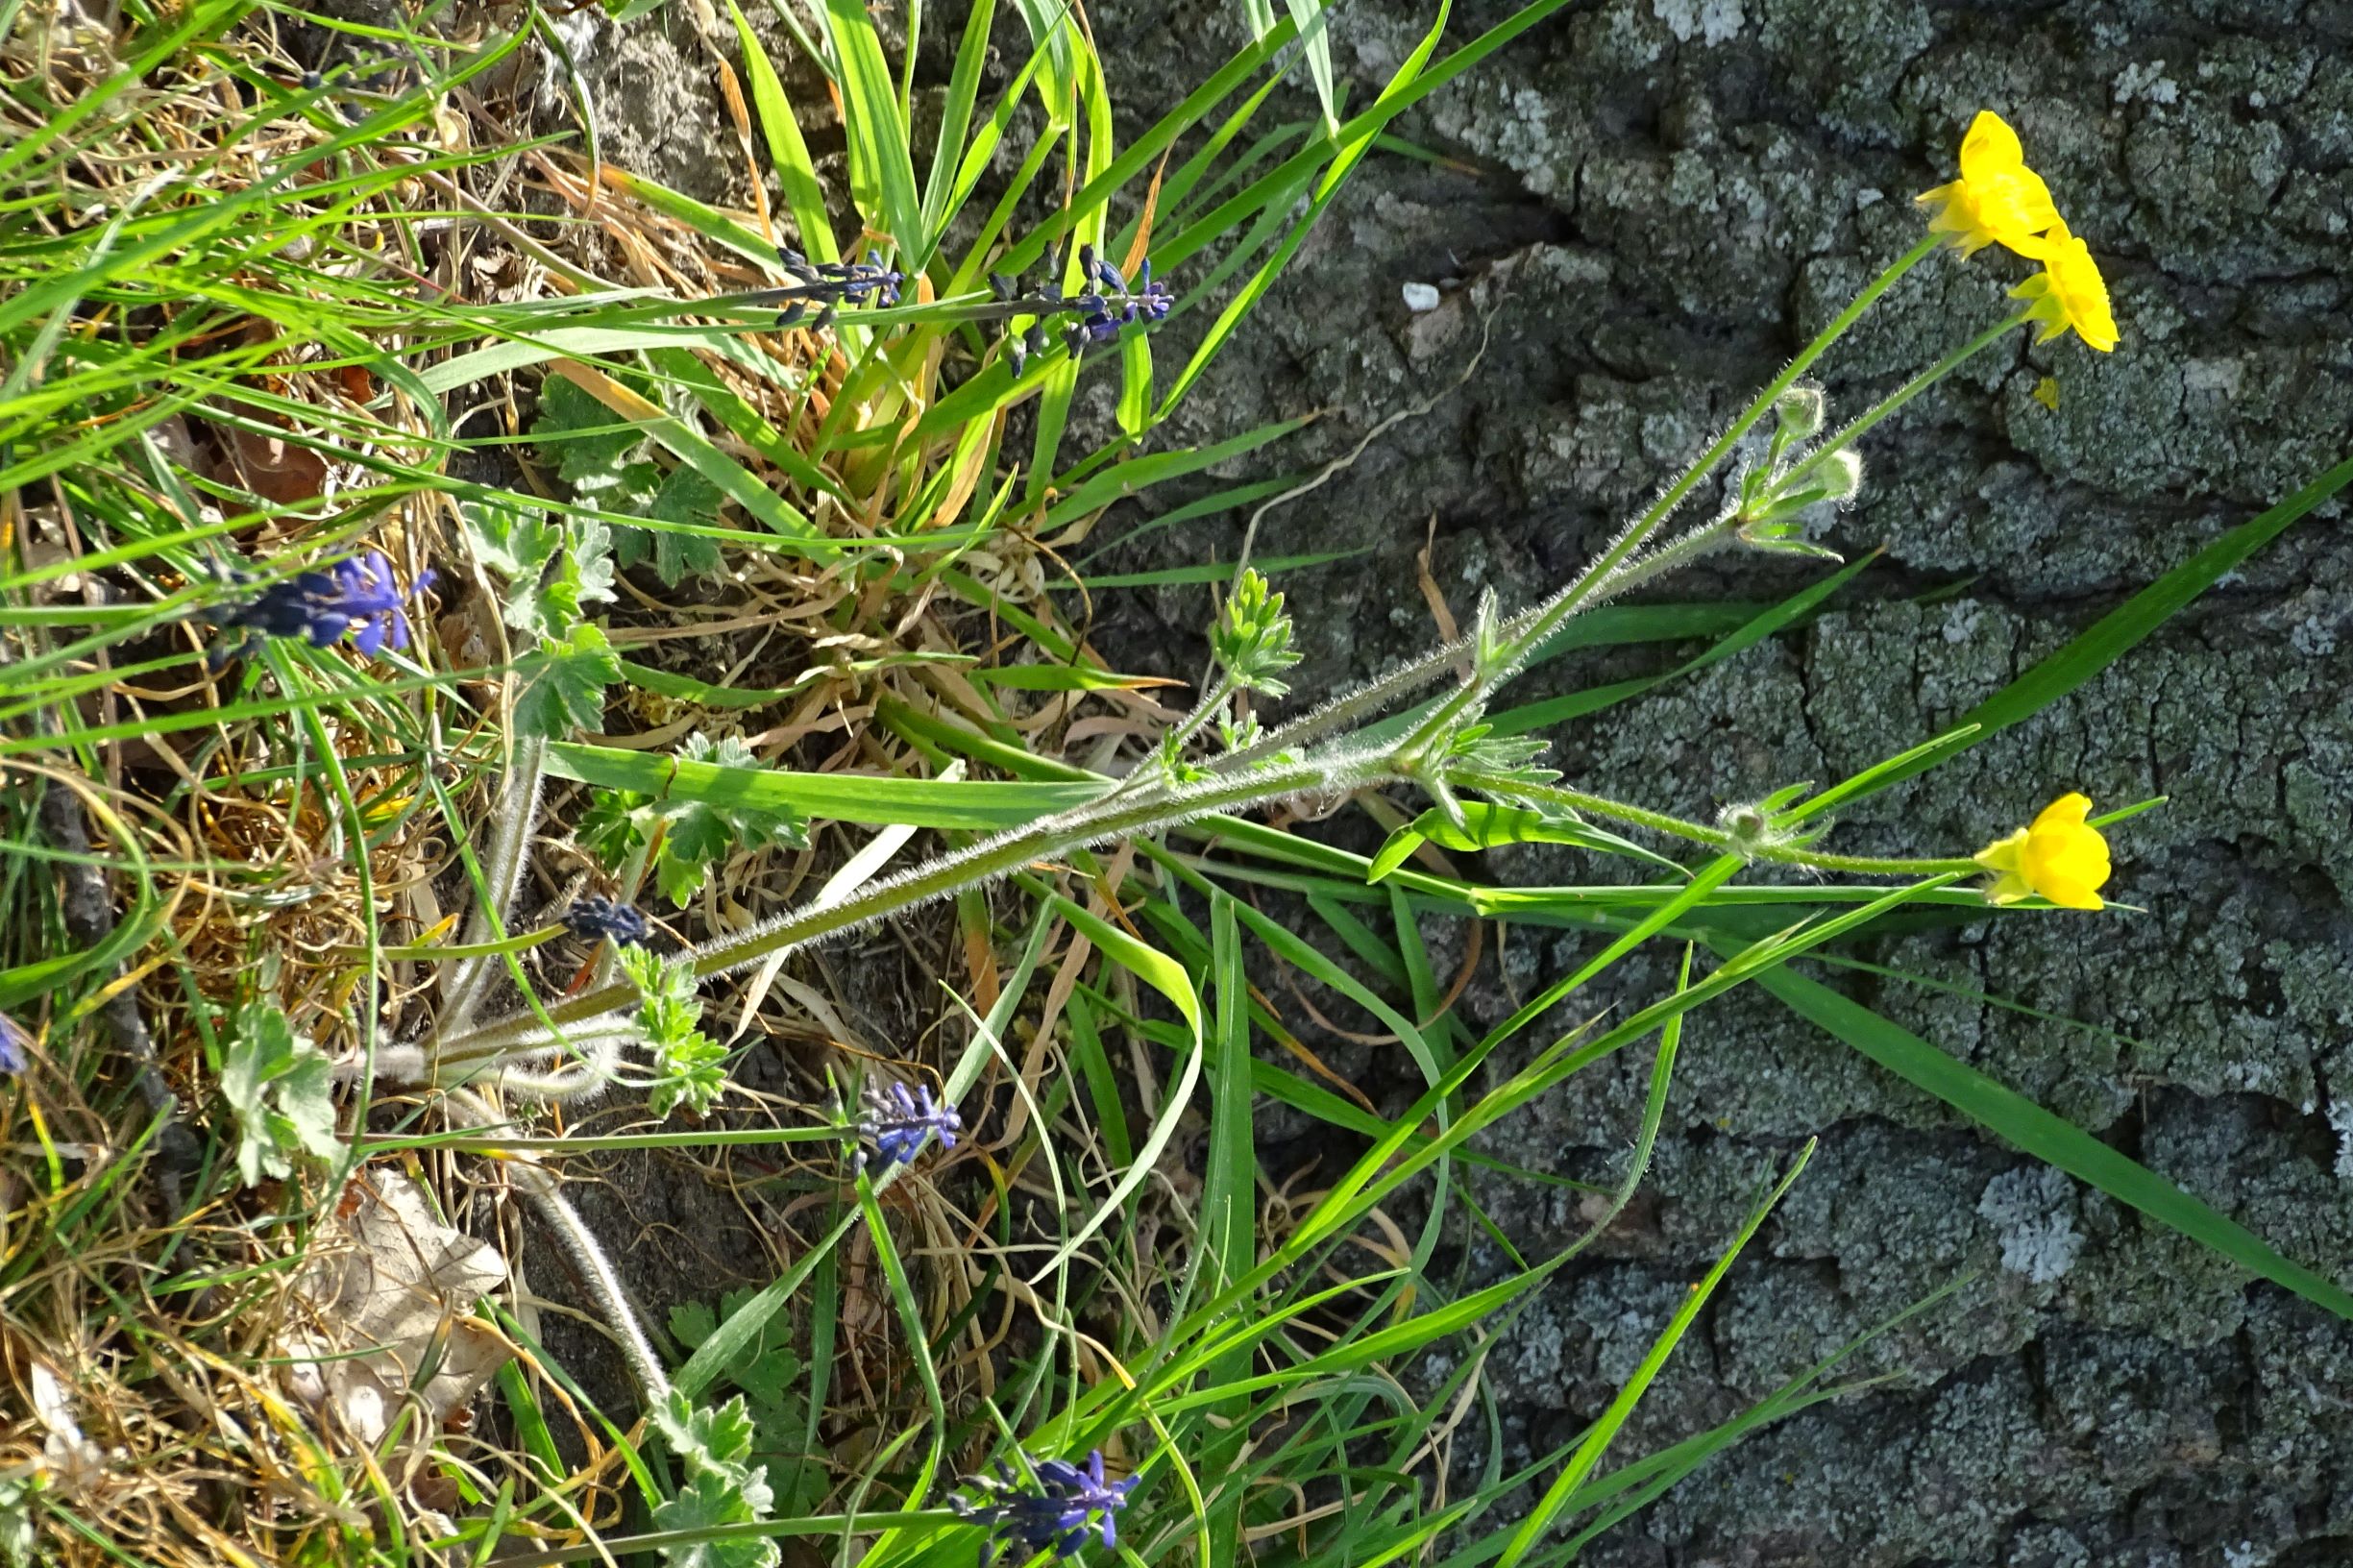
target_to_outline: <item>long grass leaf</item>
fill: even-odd
[[[821,12],[840,73],[853,187],[870,221],[879,220],[894,241],[901,258],[913,259],[922,255],[924,232],[920,202],[916,189],[907,128],[899,113],[895,91],[875,27],[862,0],[827,0]]]
[[[1642,1360],[1533,1509],[1513,1533],[1498,1562],[1498,1568],[1515,1568],[1531,1553],[1596,1466],[1680,1341],[1696,1322],[1728,1270],[1781,1198],[1801,1175],[1816,1145],[1809,1142],[1777,1184],[1754,1206],[1734,1239],[1701,1282],[1695,1284]]]
[[[2171,1182],[1895,1023],[1818,982],[1784,968],[1755,976],[1756,983],[1801,1016],[1886,1069],[1950,1106],[2030,1155],[2052,1164],[2249,1270],[2347,1320],[2353,1320],[2353,1293],[2281,1255],[2264,1239],[2181,1189]]]
[[[2281,502],[2228,532],[2158,579],[1956,722],[1950,729],[1975,728],[1966,745],[1974,745],[2051,705],[2099,674],[2244,560],[2353,480],[2353,458],[2345,459]],[[1877,774],[1870,788],[1874,792],[1914,775],[1957,752],[1957,746]]]
[[[555,743],[549,747],[548,772],[555,776],[651,796],[771,810],[792,810],[812,818],[881,826],[895,824],[944,829],[992,829],[1020,825],[1095,797],[1109,785],[902,778],[842,773],[826,774],[727,766],[576,743]]]
[[[1031,1278],[1032,1285],[1060,1269],[1152,1173],[1187,1110],[1201,1072],[1206,1040],[1206,1024],[1199,996],[1181,965],[1099,917],[1059,895],[1051,897],[1052,907],[1110,960],[1121,966],[1166,998],[1187,1025],[1191,1047],[1136,1157],[1093,1213],[1057,1249]]]
[[[734,0],[728,0],[728,12],[743,51],[760,129],[771,155],[771,161],[798,232],[801,251],[815,262],[833,262],[840,258],[823,190],[776,69]]]

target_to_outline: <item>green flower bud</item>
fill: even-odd
[[[1775,407],[1779,429],[1786,443],[1799,444],[1810,440],[1823,429],[1826,417],[1826,399],[1819,387],[1802,384],[1785,390],[1776,401]]]
[[[1826,500],[1842,503],[1851,500],[1858,494],[1862,484],[1864,469],[1862,459],[1853,451],[1841,449],[1825,459],[1818,471],[1818,480]]]
[[[1723,807],[1718,816],[1718,824],[1733,841],[1735,847],[1745,851],[1767,843],[1773,835],[1772,817],[1757,805],[1751,803],[1741,803]]]

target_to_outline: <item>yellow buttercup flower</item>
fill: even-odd
[[[2086,344],[2103,353],[2113,351],[2119,339],[2105,282],[2084,241],[2071,233],[2062,220],[2053,226],[2048,234],[2020,247],[2021,253],[2043,262],[2044,270],[2010,291],[2012,297],[2033,303],[2032,318],[2044,324],[2037,341],[2047,341],[2072,329]]]
[[[1987,902],[2003,906],[2037,894],[2055,905],[2081,910],[2098,910],[2104,907],[2098,892],[2111,875],[2111,858],[2105,838],[2087,821],[2092,802],[2081,793],[2070,793],[2047,806],[2031,824],[1989,845],[1973,857],[1997,878],[1985,892]]]
[[[1964,258],[1996,242],[2025,255],[2024,243],[2059,223],[2059,215],[2044,180],[2024,165],[2021,141],[2013,130],[1996,113],[1984,110],[1977,114],[1964,139],[1960,153],[1961,179],[1919,195],[1917,204],[1936,207],[1929,231],[1950,235]]]

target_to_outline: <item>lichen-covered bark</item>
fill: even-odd
[[[1336,408],[1287,458],[1324,457],[1459,373],[1490,310],[1495,338],[1472,384],[1295,509],[1269,518],[1262,552],[1362,546],[1368,557],[1292,579],[1311,654],[1300,690],[1373,672],[1432,635],[1412,559],[1435,515],[1434,576],[1460,613],[1482,584],[1525,602],[1607,534],[1868,277],[1919,233],[1909,196],[1945,178],[1961,127],[1979,106],[2004,112],[2111,276],[2124,344],[2105,358],[2073,342],[2000,348],[1870,441],[1870,485],[1833,542],[1889,555],[1813,626],[1558,736],[1556,757],[1579,782],[1694,815],[1797,779],[1832,779],[1931,735],[2132,591],[2353,446],[2353,344],[2343,256],[2353,180],[2353,14],[2332,7],[2166,4],[1949,7],[1886,0],[1607,0],[1565,14],[1431,102],[1406,134],[1470,168],[1370,164],[1175,433],[1196,439],[1319,405]],[[1559,1441],[1597,1411],[1772,1171],[1809,1135],[1822,1152],[1635,1423],[1627,1454],[1727,1417],[1857,1333],[1973,1270],[1979,1281],[1857,1358],[1891,1380],[1756,1437],[1585,1555],[1591,1564],[2128,1565],[2337,1562],[2353,1556],[2353,1332],[1991,1139],[1760,997],[1736,997],[1695,1021],[1650,1190],[1585,1270],[1556,1283],[1491,1364],[1522,1451]],[[1860,849],[1967,852],[2071,786],[2106,804],[2164,794],[2169,805],[2116,831],[2119,898],[2146,912],[1988,920],[1855,955],[1943,988],[1853,969],[1819,971],[1973,1065],[2107,1138],[2325,1273],[2353,1277],[2353,649],[2344,641],[2353,553],[2333,512],[2307,521],[2131,657],[2049,713],[1847,815],[1837,842]],[[1998,312],[2023,264],[1994,256],[1928,264],[1825,365],[1832,395],[1850,410]],[[1499,1132],[1494,1153],[1588,1176],[1623,1158],[1647,1065],[1629,1059]],[[1240,39],[1233,19],[1092,7],[1115,83],[1190,81]],[[1415,7],[1358,0],[1335,23],[1342,69],[1369,91],[1412,44]],[[1464,1000],[1483,1022],[1585,949],[1519,932]],[[1481,1199],[1528,1246],[1558,1245],[1587,1217],[1569,1196],[1486,1182]],[[1726,559],[1683,591],[1763,600],[1801,580],[1762,563]],[[1166,634],[1120,646],[1139,668],[1207,617],[1196,590],[1157,605]],[[1230,553],[1232,538],[1196,527],[1153,559]],[[1624,673],[1599,664],[1539,673],[1532,696]],[[1409,314],[1406,282],[1439,283],[1439,308]],[[1667,974],[1630,972],[1613,995],[1653,995]]]

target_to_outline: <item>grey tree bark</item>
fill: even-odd
[[[1831,542],[1889,553],[1812,626],[1557,736],[1556,761],[1585,784],[1696,816],[1798,779],[1832,780],[1931,735],[2143,584],[2353,448],[2353,346],[2344,258],[2353,186],[2353,7],[2173,3],[1943,6],[1912,0],[1608,0],[1572,10],[1434,100],[1404,135],[1452,162],[1378,159],[1360,177],[1172,439],[1201,439],[1321,405],[1336,411],[1279,460],[1327,456],[1458,374],[1490,309],[1496,338],[1472,383],[1294,510],[1268,519],[1262,553],[1362,547],[1368,556],[1290,579],[1313,656],[1297,689],[1372,674],[1432,634],[1413,559],[1434,516],[1434,578],[1461,615],[1482,584],[1526,602],[1607,534],[1920,228],[1910,196],[1948,178],[1962,127],[1981,106],[2008,116],[2110,277],[2124,343],[2105,357],[2072,340],[1996,350],[1870,441],[1867,489]],[[1518,1448],[1540,1451],[1590,1420],[1793,1144],[1818,1133],[1823,1152],[1637,1421],[1636,1450],[1725,1418],[1850,1336],[1973,1269],[1980,1282],[1864,1355],[1890,1382],[1766,1433],[1587,1553],[1594,1565],[2198,1565],[2353,1561],[2353,1331],[1978,1132],[1763,998],[1744,998],[1698,1020],[1647,1199],[1591,1269],[1557,1282],[1494,1365]],[[1854,970],[1826,978],[2145,1162],[2335,1279],[2353,1275],[2353,987],[2350,581],[2353,552],[2334,509],[2308,520],[2122,664],[2044,717],[1846,815],[1837,841],[1863,852],[1967,853],[2071,787],[2109,804],[2164,794],[2169,804],[2117,830],[2117,897],[2145,912],[1979,922],[1858,955],[1947,989]],[[1832,398],[1851,411],[2000,310],[2025,266],[1992,256],[1924,267],[1825,365]],[[1635,1125],[1645,1063],[1507,1125],[1492,1152],[1580,1176],[1607,1171]],[[1123,5],[1091,12],[1115,84],[1190,83],[1240,41],[1232,16]],[[1364,103],[1414,41],[1420,7],[1357,0],[1334,23],[1341,70]],[[1581,943],[1516,934],[1465,999],[1483,1021],[1583,954]],[[1579,1230],[1579,1208],[1553,1191],[1485,1185],[1479,1196],[1539,1251]],[[1700,592],[1766,600],[1801,579],[1730,559]],[[1541,674],[1532,697],[1625,673],[1607,663]],[[1171,635],[1203,624],[1206,601],[1173,592],[1159,609]],[[1150,549],[1196,561],[1234,541],[1196,530]],[[1557,875],[1562,866],[1489,856],[1487,872]],[[1405,284],[1438,284],[1436,309],[1409,311]],[[1619,997],[1656,992],[1664,968],[1627,979]]]

